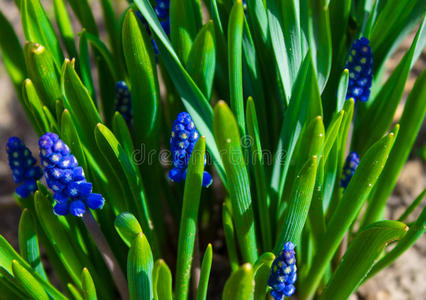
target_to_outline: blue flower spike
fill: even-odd
[[[186,179],[186,176],[189,159],[199,137],[199,134],[191,117],[187,112],[180,112],[173,124],[172,129],[170,142],[173,159],[173,167],[170,171],[168,176],[171,181],[175,182],[179,182]],[[205,187],[209,187],[213,180],[211,175],[206,171],[204,170],[202,186]]]
[[[21,198],[25,198],[37,190],[37,186],[36,182],[42,177],[43,173],[42,169],[38,166],[36,166],[36,159],[33,157],[31,152],[25,145],[18,137],[10,137],[6,145],[6,150],[8,157],[9,165],[12,171],[13,181],[19,185],[16,190],[16,192]]]
[[[351,48],[345,68],[349,70],[349,81],[347,94],[346,99],[353,98],[357,101],[365,102],[369,99],[373,73],[373,60],[372,51],[367,38],[363,37],[359,39],[354,41]]]
[[[77,160],[70,152],[69,148],[56,134],[48,132],[39,139],[40,157],[45,170],[44,174],[48,186],[54,193],[53,198],[56,202],[53,210],[56,215],[65,215],[70,214],[75,216],[82,217],[87,210],[87,207],[94,210],[103,208],[104,203],[104,199],[101,194],[92,193],[92,184],[86,181],[83,169],[78,164]]]
[[[355,152],[350,152],[347,157],[343,168],[343,172],[340,184],[344,189],[346,189],[353,175],[359,164],[360,160],[359,155]]]
[[[115,110],[119,112],[122,116],[128,125],[129,123],[130,125],[132,118],[132,108],[131,95],[129,89],[127,85],[124,81],[118,81],[116,84],[116,90],[115,88],[116,98],[116,103]]]
[[[170,0],[157,0],[155,8],[155,12],[160,22],[163,29],[167,35],[170,35],[170,17],[169,13],[170,5]]]
[[[275,259],[271,267],[271,273],[268,280],[268,285],[272,288],[271,295],[275,300],[281,300],[285,297],[291,297],[295,292],[295,287],[294,285],[297,279],[297,272],[295,250],[294,252],[295,246],[292,242],[288,241],[284,245],[283,249]]]

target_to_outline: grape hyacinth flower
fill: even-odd
[[[42,177],[43,173],[42,169],[38,166],[36,166],[36,159],[33,157],[31,152],[25,145],[18,137],[10,137],[6,145],[6,149],[8,156],[9,165],[12,171],[13,175],[13,179],[15,183],[20,184],[16,190],[16,193],[22,198],[26,198],[33,192],[37,191],[37,185],[36,181]]]
[[[282,300],[285,296],[289,297],[293,295],[295,291],[294,283],[296,282],[297,278],[297,272],[295,252],[295,246],[292,242],[288,241],[284,245],[283,249],[275,259],[271,267],[271,273],[268,280],[268,285],[272,288],[271,295],[275,300]]]
[[[373,73],[373,60],[372,51],[367,38],[363,37],[353,42],[348,58],[345,68],[349,70],[349,81],[347,94],[346,99],[353,98],[357,101],[365,102],[369,99]]]
[[[186,179],[186,175],[189,159],[196,143],[199,137],[199,134],[191,117],[187,112],[180,112],[173,124],[170,141],[173,158],[173,167],[170,171],[168,176],[171,181],[175,182],[179,182]],[[205,187],[209,187],[213,181],[211,175],[206,171],[204,170],[202,186]]]
[[[60,215],[66,215],[70,213],[75,216],[82,217],[86,211],[86,206],[94,210],[102,208],[104,204],[104,199],[101,194],[92,193],[92,184],[86,181],[83,169],[78,164],[77,160],[70,152],[69,148],[56,134],[48,132],[39,139],[40,155],[42,164],[45,169],[44,175],[48,186],[54,193],[53,197],[56,202],[54,209],[55,214]]]
[[[115,110],[119,112],[123,117],[127,124],[130,124],[132,119],[132,110],[131,95],[129,89],[127,85],[124,81],[118,81],[116,84],[116,90],[115,88],[116,98],[116,103]]]
[[[350,152],[347,157],[343,168],[343,172],[340,184],[341,186],[342,187],[346,189],[355,171],[359,164],[360,160],[359,155],[355,152]]]
[[[163,29],[167,35],[170,35],[170,17],[169,13],[170,5],[170,0],[157,0],[157,2],[155,8],[155,12],[159,20]]]

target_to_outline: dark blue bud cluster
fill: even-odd
[[[94,210],[102,208],[104,204],[104,199],[101,194],[92,193],[92,184],[86,181],[83,169],[79,166],[75,157],[70,153],[70,149],[63,141],[59,139],[58,135],[48,132],[39,139],[40,155],[42,165],[45,169],[44,175],[48,186],[54,193],[53,197],[57,203],[54,207],[54,212],[58,215],[66,215],[69,213],[75,216],[83,216],[86,211],[86,206]]]
[[[169,0],[157,0],[155,8],[155,12],[158,18],[163,29],[168,36],[170,35],[170,18],[169,14],[170,2]],[[140,19],[144,26],[147,31],[148,34],[151,38],[151,42],[153,46],[155,55],[156,54],[157,56],[159,52],[158,47],[154,39],[153,39],[151,31],[147,22],[140,11],[136,11],[136,16]]]
[[[353,42],[348,58],[345,68],[349,69],[349,82],[347,94],[347,99],[352,98],[357,101],[365,102],[369,99],[373,73],[373,60],[372,51],[367,38],[363,37]]]
[[[123,117],[127,124],[130,124],[132,119],[132,110],[131,95],[129,89],[127,85],[124,81],[118,81],[116,84],[116,90],[115,88],[116,97],[116,101],[115,110],[119,112]]]
[[[33,192],[37,190],[37,186],[36,181],[42,177],[43,173],[41,167],[34,165],[36,164],[36,160],[32,155],[30,151],[21,140],[17,137],[10,137],[6,145],[6,149],[8,156],[9,165],[12,171],[14,183],[20,184],[16,190],[16,192],[20,197],[25,198],[29,196]]]
[[[199,137],[199,134],[191,117],[187,112],[181,112],[177,117],[173,124],[170,141],[173,158],[173,167],[169,173],[169,179],[174,182],[179,182],[186,179],[186,175],[189,159],[193,151],[195,145]],[[204,170],[202,186],[207,187],[211,185],[212,181],[212,176]]]
[[[297,278],[297,272],[295,252],[295,246],[292,242],[288,241],[284,245],[283,249],[275,259],[271,267],[271,273],[268,280],[268,285],[272,288],[271,295],[275,300],[282,300],[285,296],[289,297],[293,295],[295,291],[294,283],[296,282]]]
[[[359,164],[360,160],[359,155],[355,152],[350,152],[347,157],[343,168],[343,172],[340,184],[341,186],[342,187],[346,189],[353,175]]]
[[[157,0],[156,3],[155,10],[156,14],[160,21],[161,25],[163,29],[167,35],[170,35],[170,17],[169,13],[170,5],[170,0]]]

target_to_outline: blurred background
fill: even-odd
[[[5,145],[9,136],[17,136],[23,140],[36,157],[38,152],[36,135],[28,122],[16,96],[15,91],[2,62],[0,54],[0,232],[16,249],[18,245],[18,238],[17,234],[20,212],[19,208],[14,201],[13,194],[16,187],[12,180],[11,172],[8,165]],[[416,300],[425,299],[426,291],[426,238],[424,234],[412,248],[407,251],[389,268],[383,271],[363,286],[350,300]],[[426,150],[426,126],[425,121],[409,159],[401,173],[396,187],[388,203],[385,216],[390,219],[397,219],[405,209],[426,186],[426,166],[425,162]],[[13,0],[0,0],[0,9],[13,25],[23,44],[25,41],[23,36],[19,12]],[[425,49],[413,69],[407,82],[404,98],[405,99],[412,87],[417,77],[426,67],[426,51]],[[415,34],[411,34],[401,45],[387,64],[387,71],[392,70],[398,63],[411,44]],[[91,3],[96,20],[100,20],[101,14],[99,0],[92,0]],[[49,16],[53,16],[53,7],[50,0],[40,0]],[[422,203],[408,222],[414,220],[426,204]],[[402,111],[400,106],[395,116],[395,123],[400,118]],[[127,2],[113,0],[119,9]],[[75,33],[82,29],[75,23]]]

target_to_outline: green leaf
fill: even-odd
[[[281,198],[284,190],[284,185],[289,167],[296,144],[302,130],[303,126],[307,120],[311,120],[317,116],[322,116],[321,100],[314,69],[312,63],[311,56],[307,54],[301,68],[294,86],[290,105],[286,111],[282,125],[280,135],[274,160],[271,182],[271,200],[272,210],[275,211],[275,207]]]
[[[315,181],[318,162],[317,156],[314,156],[306,162],[301,170],[298,174],[294,183],[289,200],[288,208],[284,220],[281,232],[273,253],[278,254],[283,248],[285,242],[290,241],[297,245],[299,245],[303,228],[307,219],[309,209],[312,197]]]
[[[260,225],[262,236],[263,251],[267,251],[273,248],[270,214],[270,201],[266,183],[266,178],[263,159],[262,145],[261,146],[259,129],[255,106],[253,99],[249,96],[247,103],[246,114],[247,128],[250,138],[253,163],[254,176],[255,180],[257,196],[256,198],[258,203]]]
[[[212,21],[208,21],[203,27],[197,35],[195,39],[188,57],[188,61],[186,67],[187,71],[194,81],[199,87],[207,99],[211,99],[211,95],[216,65],[216,51],[215,40],[214,25]]]
[[[93,131],[97,124],[101,122],[100,116],[89,94],[87,89],[83,84],[74,69],[73,63],[67,59],[62,67],[61,82],[61,87],[65,101],[65,105],[69,110],[72,116],[75,120],[76,128],[78,131],[82,144],[91,149],[96,149],[96,144],[93,135]]]
[[[194,247],[197,229],[198,212],[202,187],[205,155],[205,137],[200,137],[195,145],[188,164],[187,174],[186,176],[181,219],[179,229],[177,259],[175,289],[175,297],[179,300],[183,300],[188,298],[190,278]]]
[[[332,45],[330,24],[329,9],[327,2],[327,0],[309,0],[309,16],[308,20],[309,26],[309,40],[308,38],[309,48],[313,57],[313,62],[317,75],[320,91],[322,92],[326,84],[331,71],[332,55]]]
[[[156,41],[159,48],[160,54],[166,68],[188,112],[194,121],[200,134],[206,137],[206,144],[219,175],[224,185],[227,186],[227,182],[225,173],[213,134],[213,111],[208,101],[189,75],[183,67],[172,47],[157,18],[155,13],[148,0],[134,0],[137,6],[148,23],[152,31],[157,37]]]
[[[84,150],[82,145],[76,128],[73,122],[70,112],[66,109],[62,112],[61,123],[61,139],[70,147],[71,151],[76,158],[79,164],[84,170],[88,170],[86,158],[84,154]]]
[[[31,273],[33,277],[37,278],[42,285],[44,289],[48,292],[51,297],[55,299],[65,300],[66,298],[52,285],[47,281],[43,280],[38,273],[35,272],[25,260],[21,257],[5,239],[1,234],[0,237],[0,265],[3,269],[9,273],[6,274],[13,274],[12,266],[12,262],[15,261],[19,262],[19,264],[25,267],[27,271]]]
[[[241,0],[238,0],[234,2],[229,18],[228,27],[228,54],[229,76],[230,100],[231,108],[236,118],[240,132],[243,136],[245,133],[244,103],[243,94],[242,57],[242,43],[243,35],[244,13],[243,5]]]
[[[69,14],[67,13],[66,6],[63,0],[53,0],[53,3],[55,15],[61,37],[68,54],[71,58],[77,58],[78,56],[76,47],[75,42],[74,30],[73,30]],[[62,61],[58,62],[61,63]]]
[[[58,66],[50,52],[42,45],[34,43],[27,43],[24,49],[25,59],[28,72],[30,78],[34,84],[40,97],[44,104],[48,107],[50,111],[55,112],[56,100],[62,97],[60,86],[60,72]]]
[[[82,269],[81,278],[83,294],[83,299],[86,300],[96,300],[97,298],[96,293],[96,289],[92,278],[87,268]]]
[[[382,221],[373,224],[358,234],[349,247],[337,269],[325,290],[321,295],[320,300],[331,299],[346,299],[356,290],[372,267],[375,261],[380,255],[387,244],[393,241],[401,239],[406,233],[408,229],[405,224],[395,221]]]
[[[144,118],[133,124],[136,145],[148,144],[152,145],[156,145],[158,138],[159,106],[159,92],[157,88],[157,75],[154,55],[150,38],[138,20],[132,8],[127,13],[123,22],[122,35],[123,50],[131,85],[133,116],[144,116]]]
[[[141,228],[139,223],[136,218],[133,214],[126,212],[124,212],[119,214],[116,218],[114,222],[114,226],[119,234],[120,236],[126,244],[130,248],[131,244],[138,234],[142,233],[142,228]]]
[[[236,243],[235,236],[235,230],[234,223],[232,217],[232,210],[231,203],[228,197],[224,203],[223,202],[222,209],[222,218],[225,240],[226,246],[231,269],[233,271],[237,270],[239,266],[239,262]]]
[[[104,43],[95,35],[90,33],[85,30],[84,30],[78,35],[80,36],[85,35],[85,38],[86,36],[88,42],[92,45],[103,58],[105,61],[109,71],[114,79],[114,81],[118,81],[118,75],[116,71],[116,65],[112,55]]]
[[[409,34],[414,27],[424,15],[426,8],[426,3],[420,0],[408,1],[391,0],[385,2],[383,8],[380,12],[374,25],[370,37],[372,51],[374,54],[374,69],[379,70],[383,65],[387,57],[393,53],[405,36]]]
[[[131,134],[130,133],[129,129],[126,122],[122,116],[119,112],[115,112],[112,125],[113,129],[113,131],[118,140],[129,157],[131,158],[134,153],[134,148]]]
[[[371,278],[383,269],[389,266],[402,254],[416,242],[425,233],[426,219],[426,208],[423,209],[420,215],[413,225],[410,226],[408,231],[405,235],[397,244],[394,248],[377,262],[368,274],[367,279]]]
[[[254,296],[254,300],[264,300],[266,296],[268,290],[268,286],[267,284],[269,277],[271,273],[271,267],[273,262],[275,258],[274,254],[270,252],[266,252],[260,256],[254,267],[254,271],[255,271],[254,275],[255,285]]]
[[[339,82],[337,93],[337,102],[336,111],[339,112],[343,109],[346,98],[347,91],[349,80],[349,70],[345,68],[343,71],[341,76]]]
[[[411,214],[418,206],[424,199],[426,195],[426,189],[424,189],[409,206],[410,207],[407,207],[403,214],[398,218],[398,221],[403,222],[405,221],[407,217],[411,215]]]
[[[75,15],[76,15],[80,22],[83,28],[86,28],[88,32],[98,36],[98,31],[96,23],[90,6],[88,0],[67,0],[67,1],[70,5]]]
[[[76,249],[77,245],[73,245],[71,236],[59,219],[54,215],[52,206],[46,198],[40,191],[36,191],[34,198],[36,212],[40,220],[44,220],[41,224],[48,237],[56,242],[52,245],[54,246],[62,263],[70,275],[76,285],[81,286],[80,273],[83,268],[84,267],[79,258]]]
[[[21,218],[19,224],[19,230],[18,234],[19,242],[19,247],[21,255],[30,265],[32,269],[40,275],[43,279],[48,280],[46,275],[41,261],[38,240],[32,215],[28,209],[24,209],[22,213]]]
[[[370,199],[374,199],[374,201],[370,201],[362,224],[367,225],[379,219],[381,216],[387,200],[395,186],[400,172],[410,153],[426,113],[426,87],[426,71],[424,71],[417,79],[415,84],[405,104],[403,114],[400,120],[400,131],[396,139],[395,144],[390,154],[385,167],[371,195]]]
[[[131,161],[114,135],[107,127],[101,124],[98,124],[95,129],[95,138],[99,147],[106,160],[110,162],[112,167],[117,171],[118,180],[122,182],[122,187],[126,190],[130,189],[130,196],[133,197],[133,202],[130,198],[126,200],[128,207],[133,209],[133,211],[137,212],[142,224],[143,231],[151,242],[154,248],[154,252],[159,251],[153,224],[152,223],[149,210],[146,201],[144,191],[140,177]]]
[[[302,62],[300,25],[299,10],[299,2],[292,0],[267,0],[266,2],[271,40],[275,55],[276,63],[278,67],[280,77],[282,86],[283,86],[287,105],[291,102],[290,98],[292,93],[293,87]]]
[[[150,246],[144,234],[140,233],[133,242],[128,254],[127,271],[128,287],[131,300],[144,299],[153,299],[152,281],[153,265],[153,258]]]
[[[3,13],[0,10],[0,48],[3,62],[10,76],[15,87],[19,94],[22,83],[26,76],[26,69],[23,51],[18,38],[12,26]]]
[[[164,260],[160,259],[155,262],[153,272],[153,284],[154,300],[173,300],[172,285],[172,277],[171,272]]]
[[[402,98],[407,79],[411,68],[418,57],[414,54],[420,49],[423,49],[426,42],[426,32],[425,28],[426,20],[424,20],[420,27],[410,48],[384,85],[383,85],[378,94],[374,99],[373,103],[361,117],[359,121],[359,126],[355,130],[353,143],[358,154],[362,156],[365,151],[378,139],[385,133],[392,124],[395,112]]]
[[[24,289],[31,297],[35,299],[46,300],[50,299],[47,294],[43,287],[38,281],[38,280],[31,275],[31,273],[26,270],[17,260],[12,260],[12,268],[13,274],[17,279],[17,280]]]
[[[170,8],[169,12],[170,18],[170,35],[172,44],[174,49],[176,49],[178,55],[181,60],[185,65],[188,60],[188,56],[198,31],[197,24],[197,20],[201,18],[195,14],[200,14],[199,9],[197,12],[197,6],[195,1],[187,0],[183,0],[181,1],[172,1],[170,4]]]
[[[299,289],[301,298],[306,299],[312,296],[318,286],[323,275],[327,267],[344,236],[346,232],[358,214],[381,173],[394,142],[395,138],[395,133],[389,133],[370,148],[362,158],[359,165],[343,195],[343,197],[339,202],[328,224],[326,231],[320,239],[320,243],[317,251],[313,258],[312,266],[306,278],[302,281]]]
[[[21,0],[21,5],[20,9],[21,13],[21,18],[24,34],[27,41],[34,43],[38,43],[46,47],[53,56],[57,64],[61,64],[63,62],[64,58],[59,41],[53,28],[39,0]]]
[[[70,283],[67,284],[67,288],[69,292],[69,293],[72,297],[75,300],[84,300],[81,294],[81,293],[75,286]]]
[[[225,300],[248,300],[253,298],[254,282],[254,274],[252,264],[246,263],[233,272],[230,277],[226,282],[224,287],[222,299]]]
[[[226,171],[229,185],[228,190],[230,197],[235,221],[236,231],[244,262],[255,262],[258,256],[253,212],[249,178],[242,150],[238,125],[236,120],[230,109],[225,102],[219,101],[216,105],[214,111],[214,130],[215,136]]]
[[[33,126],[37,129],[37,133],[40,135],[50,130],[49,121],[46,116],[43,108],[43,104],[31,80],[26,78],[22,87],[23,89],[22,94],[25,105],[24,104],[24,109],[31,115],[29,119],[33,121]]]
[[[91,97],[96,105],[96,93],[93,82],[91,71],[90,54],[89,56],[88,42],[86,34],[84,34],[85,30],[83,29],[82,33],[79,35],[80,39],[79,44],[79,72],[81,76],[82,81],[84,85],[88,90]]]
[[[207,297],[208,285],[211,269],[213,256],[212,245],[209,243],[204,254],[204,255],[201,266],[199,283],[196,298],[196,300],[206,300]]]

